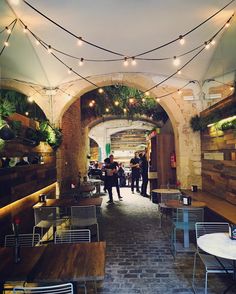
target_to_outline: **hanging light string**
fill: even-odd
[[[4,29],[0,30],[0,34],[4,32],[5,31],[7,31],[10,35],[11,29],[11,25],[18,19],[14,19],[11,23],[7,25]]]
[[[78,36],[55,21],[50,18],[30,4],[27,1],[23,0],[24,3],[36,12],[61,29],[72,36],[76,38],[77,40],[87,44],[98,49],[111,53],[118,56],[122,56],[124,58],[134,58],[139,57],[152,52],[158,50],[171,44],[177,41],[181,41],[185,37],[193,32],[209,21],[234,2],[236,0],[232,0],[227,4],[205,20],[190,30],[185,33],[180,35],[176,38],[166,43],[154,48],[144,52],[137,54],[133,56],[129,56],[113,50],[108,49],[102,46],[96,44],[85,39],[80,36]]]
[[[62,60],[56,55],[52,52],[52,50],[51,46],[46,44],[39,39],[24,23],[20,18],[19,20],[20,22],[24,28],[26,30],[37,40],[42,47],[46,50],[56,59],[67,68],[70,73],[72,73],[72,72],[78,76],[82,79],[89,83],[97,88],[99,88],[98,85],[97,85],[85,77],[80,74],[76,71],[74,70],[70,67]]]
[[[5,49],[5,48],[9,46],[9,41],[11,36],[16,24],[17,20],[16,18],[11,24],[12,25],[11,29],[8,33],[8,35],[4,43],[4,45],[1,50],[0,52],[0,56],[2,55]]]
[[[205,46],[202,48],[190,59],[181,67],[176,71],[169,76],[167,77],[162,81],[158,83],[146,90],[146,92],[148,92],[159,86],[177,74],[183,69],[190,63],[204,50],[208,47],[210,43],[210,39],[209,41],[205,42]],[[211,40],[212,40],[225,28],[227,23],[232,19],[233,15],[232,15],[230,19],[217,31]]]
[[[50,45],[44,41],[24,24],[22,20],[20,20],[22,24],[26,28],[30,31],[32,36],[36,39],[36,42],[41,42],[47,47],[51,46],[50,47],[50,49],[65,56],[69,57],[73,59],[79,60],[79,64],[81,65],[85,62],[111,62],[124,61],[124,59],[123,58],[109,59],[90,59],[82,57],[75,56],[54,47],[55,46]],[[219,33],[216,33],[209,39],[203,43],[194,48],[187,51],[181,54],[174,56],[175,59],[178,58],[185,56],[199,49],[203,46],[212,42],[217,35]],[[136,60],[149,61],[158,61],[173,60],[173,56],[169,57],[155,58],[147,58],[139,57],[137,58],[133,57],[131,58],[132,61]],[[225,24],[230,23],[231,20],[234,15],[232,15],[227,21]],[[126,60],[130,59],[126,57]]]

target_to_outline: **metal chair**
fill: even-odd
[[[55,244],[70,243],[78,243],[91,242],[91,233],[89,229],[83,229],[79,230],[63,230],[58,233],[59,232],[55,232],[54,242]]]
[[[96,215],[96,206],[92,205],[93,206],[72,206],[71,209],[71,228],[78,227],[89,227],[95,225],[96,225],[97,231],[97,241],[99,241],[99,228]]]
[[[40,245],[40,235],[38,234],[19,234],[18,237],[18,241],[20,246],[23,247],[33,247],[37,245]],[[5,238],[4,246],[7,247],[14,247],[15,245],[15,235],[6,235]]]
[[[195,287],[195,281],[196,267],[197,257],[199,257],[203,264],[205,268],[205,284],[204,293],[207,294],[208,280],[208,274],[211,273],[217,274],[224,273],[222,274],[229,273],[233,273],[233,264],[229,260],[221,258],[218,258],[203,251],[197,246],[197,249],[194,256],[193,274],[192,281],[193,292],[197,293]],[[215,233],[222,233],[227,232],[228,234],[229,228],[229,224],[225,222],[199,222],[195,224],[196,238],[197,239],[201,236],[206,234]]]
[[[160,204],[163,203],[164,203],[169,200],[179,200],[180,198],[181,192],[172,194],[161,193],[161,202],[159,204],[160,219],[159,226],[161,229],[162,225],[162,219],[164,215],[166,218],[171,217],[172,213],[172,208],[161,207]]]
[[[194,231],[195,229],[195,223],[198,222],[202,222],[204,219],[204,208],[177,208],[175,212],[173,212],[172,227],[171,241],[172,249],[174,257],[175,257],[177,252],[181,250],[177,250],[177,231],[180,230],[185,232],[188,231]],[[187,216],[187,219],[184,218]]]
[[[24,287],[18,286],[14,287],[13,292],[15,294],[23,294],[21,293],[29,294],[34,293],[43,294],[41,293],[50,294],[50,293],[57,294],[73,294],[73,286],[71,283],[68,283],[64,284],[51,286],[37,287]]]
[[[33,235],[35,235],[36,228],[40,228],[41,232],[40,235],[42,239],[43,236],[43,230],[46,229],[47,231],[52,227],[54,228],[62,224],[65,220],[58,217],[57,208],[55,207],[41,207],[39,208],[35,208],[34,211],[35,225],[33,228]]]

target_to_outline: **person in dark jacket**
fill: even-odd
[[[146,151],[147,150],[143,151],[140,157],[140,167],[142,179],[141,191],[141,195],[145,197],[149,197],[149,195],[147,193],[148,177],[148,161],[146,155]]]
[[[135,152],[135,157],[130,160],[131,174],[131,190],[133,194],[134,192],[134,186],[136,182],[136,192],[140,192],[139,187],[140,171],[138,152]]]

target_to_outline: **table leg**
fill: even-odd
[[[233,260],[233,281],[234,281],[224,292],[224,294],[226,294],[232,287],[236,287],[236,260]]]
[[[186,209],[183,210],[183,214],[184,230],[184,248],[189,248],[189,235],[188,220],[189,216],[188,218],[188,210]]]

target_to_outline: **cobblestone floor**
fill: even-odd
[[[123,201],[119,201],[115,191],[114,194],[114,204],[107,204],[108,197],[104,196],[102,209],[101,226],[101,238],[107,242],[106,267],[106,273],[105,280],[98,287],[98,293],[115,293],[130,294],[135,293],[156,294],[173,293],[184,294],[193,293],[191,285],[193,258],[193,254],[189,253],[178,253],[175,262],[170,251],[170,240],[169,235],[164,233],[159,227],[159,218],[157,205],[152,203],[149,199],[142,197],[137,193],[132,195],[129,188],[121,188],[121,194],[123,197]],[[224,290],[230,282],[230,278],[220,275],[212,275],[209,278],[209,294],[222,294]],[[200,287],[198,293],[203,293],[204,277],[204,272],[201,268],[197,277],[197,282]]]

